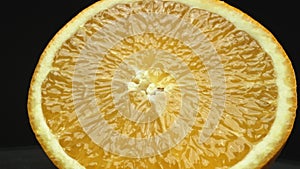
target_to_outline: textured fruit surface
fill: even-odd
[[[133,1],[111,4],[106,1],[97,3],[77,17],[59,33],[49,46],[44,53],[34,75],[29,96],[29,114],[33,128],[41,144],[49,156],[58,167],[110,168],[219,168],[244,167],[250,164],[255,168],[265,165],[279,150],[287,139],[293,123],[296,104],[294,74],[288,59],[283,50],[270,33],[239,11],[220,2],[207,0],[200,3],[192,1],[186,3],[171,1]],[[234,12],[236,19],[228,20],[228,16],[223,16],[215,11],[217,7]],[[256,28],[257,32],[253,31],[251,27],[241,27],[242,23],[235,25],[240,20],[244,20]],[[58,39],[65,34],[69,37],[62,40]],[[267,150],[260,150],[263,144]],[[76,19],[83,23],[77,25]],[[46,65],[47,58],[51,64]],[[273,44],[266,44],[270,40]],[[41,134],[42,131],[50,134]]]

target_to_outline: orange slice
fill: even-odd
[[[32,78],[28,99],[28,110],[31,124],[38,140],[49,157],[57,167],[62,168],[216,168],[260,168],[268,164],[282,148],[293,128],[296,106],[296,84],[293,69],[287,55],[271,33],[253,19],[237,9],[217,0],[173,0],[169,1],[155,0],[140,1],[134,0],[103,0],[96,3],[81,12],[60,30],[50,42],[41,56]]]

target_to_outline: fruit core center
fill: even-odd
[[[170,89],[172,85],[175,81],[170,74],[159,68],[152,68],[152,69],[140,71],[137,72],[135,77],[128,83],[128,88],[129,92],[133,91],[137,92],[141,92],[148,96],[149,97],[153,95],[155,95],[160,92],[164,92],[170,90]]]

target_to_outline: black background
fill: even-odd
[[[1,95],[0,138],[0,148],[6,147],[14,147],[38,145],[30,126],[27,114],[27,94],[32,74],[37,63],[40,55],[47,44],[57,31],[79,12],[83,9],[96,1],[86,0],[71,0],[28,1],[11,1],[6,4],[1,4],[1,39],[0,52],[1,60]],[[262,4],[262,0],[240,1],[231,0],[226,2],[250,15],[272,32],[288,54],[293,64],[297,76],[299,79],[299,54],[300,42],[298,21],[300,16],[297,8],[296,1],[289,1],[285,3],[281,1],[268,1],[272,4]],[[300,149],[298,145],[300,142],[300,117],[297,116],[294,128],[290,137],[279,158],[291,160],[300,161]]]

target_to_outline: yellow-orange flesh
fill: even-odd
[[[93,17],[83,26],[67,41],[63,45],[56,54],[53,64],[54,70],[49,73],[42,86],[42,107],[45,118],[51,131],[57,138],[66,153],[87,168],[101,168],[105,167],[118,168],[122,166],[126,168],[184,168],[224,168],[232,166],[245,157],[255,144],[262,140],[269,130],[275,118],[277,94],[278,94],[272,60],[256,41],[245,32],[236,29],[234,25],[220,16],[204,10],[191,8],[183,4],[172,2],[146,2],[119,4],[109,9],[102,11]],[[212,87],[207,68],[199,55],[183,42],[175,38],[149,32],[134,35],[123,39],[110,48],[102,58],[101,62],[95,63],[91,60],[83,60],[84,51],[94,51],[90,45],[94,42],[101,41],[95,34],[106,24],[114,21],[118,18],[125,18],[131,14],[140,14],[142,13],[154,13],[171,14],[190,23],[200,30],[214,47],[221,59],[224,71],[226,87],[224,110],[220,118],[220,122],[210,138],[202,144],[198,144],[199,133],[209,115],[212,99]],[[123,156],[106,151],[93,140],[84,130],[78,119],[74,103],[74,95],[85,98],[92,94],[99,109],[96,115],[101,115],[114,130],[133,138],[145,138],[161,134],[168,130],[178,117],[183,97],[174,74],[185,71],[178,69],[171,72],[154,60],[163,57],[170,58],[174,57],[188,67],[194,78],[198,89],[196,92],[199,97],[195,123],[187,136],[172,148],[166,151],[153,156],[136,158]],[[119,112],[127,108],[115,108],[117,104],[112,93],[116,90],[121,93],[124,88],[113,89],[112,84],[124,79],[129,81],[130,87],[124,89],[128,90],[129,102],[141,113],[152,113],[156,111],[150,106],[161,101],[160,98],[151,102],[150,95],[156,92],[162,92],[166,98],[166,106],[162,109],[163,113],[145,122],[138,123]],[[75,69],[96,64],[95,69],[92,93],[75,87],[80,82],[73,79]],[[140,75],[125,65],[134,64]],[[88,109],[88,104],[83,100],[77,104],[82,105],[83,109]],[[93,57],[99,57],[95,51],[85,55]]]

